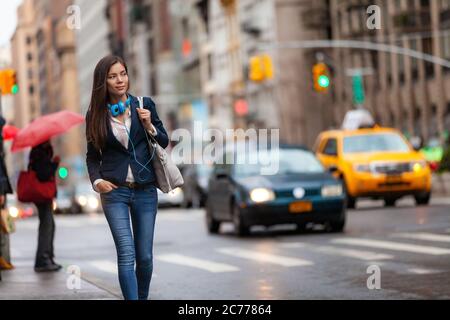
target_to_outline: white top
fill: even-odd
[[[130,127],[131,129],[131,111],[128,107],[125,116],[125,123],[123,123],[116,118],[111,116],[110,121],[113,133],[117,140],[128,150]],[[126,181],[131,183],[135,181],[130,164],[128,170]],[[97,185],[105,179],[96,179],[93,184],[93,189],[98,193]],[[157,131],[152,123],[153,132],[155,133],[150,132],[153,136],[157,136]]]

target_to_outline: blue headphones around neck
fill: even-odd
[[[112,116],[115,117],[116,117],[123,114],[130,105],[131,103],[131,97],[128,97],[124,104],[124,102],[122,101],[120,101],[116,104],[112,105],[108,103],[107,106],[110,111]]]

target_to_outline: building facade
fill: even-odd
[[[340,48],[334,50],[335,79],[333,107],[336,124],[342,119],[345,111],[355,107],[352,98],[351,70],[369,70],[363,76],[365,95],[364,107],[371,111],[377,121],[383,125],[396,127],[409,136],[421,136],[425,142],[433,138],[442,138],[444,132],[450,128],[450,69],[421,59],[391,52],[361,50],[357,49]],[[440,0],[353,1],[331,0],[331,5],[333,38],[342,40],[351,39],[387,44],[391,46],[401,47],[445,59],[450,61],[450,0]],[[366,22],[368,18],[367,9],[371,4],[375,4],[380,8],[381,28],[372,30],[368,28]]]
[[[75,51],[75,33],[68,23],[68,7],[73,4],[73,0],[24,0],[18,9],[18,25],[11,40],[12,56],[12,67],[17,70],[19,87],[20,89],[14,100],[16,125],[23,128],[34,119],[42,115],[63,110],[67,110],[80,113],[77,67]],[[63,165],[67,166],[70,172],[75,172],[81,161],[82,145],[82,131],[79,127],[62,136],[52,139],[56,154],[60,155]],[[17,163],[19,167],[24,168],[28,162],[27,154],[23,153]],[[76,177],[70,175],[70,179]]]

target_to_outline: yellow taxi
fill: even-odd
[[[324,166],[333,171],[336,176],[342,180],[347,196],[347,204],[348,208],[354,208],[357,198],[366,198],[383,199],[386,206],[395,206],[395,201],[404,196],[413,195],[417,205],[424,205],[429,203],[431,194],[431,171],[423,155],[413,149],[409,143],[400,132],[394,129],[374,126],[369,128],[336,130],[323,132],[318,137],[314,148],[317,156]]]

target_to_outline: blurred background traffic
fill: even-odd
[[[279,129],[280,156],[278,173],[261,176],[259,164],[178,163],[185,181],[184,186],[166,194],[159,191],[160,251],[168,251],[161,261],[218,273],[250,269],[250,280],[255,277],[255,265],[224,265],[216,253],[282,266],[308,266],[323,260],[328,267],[338,260],[306,255],[311,261],[295,260],[311,248],[319,248],[314,252],[347,257],[340,272],[333,272],[333,278],[348,271],[360,272],[353,259],[371,261],[396,258],[391,270],[415,274],[448,275],[448,260],[411,260],[409,254],[435,255],[450,254],[447,248],[415,244],[434,240],[442,246],[449,243],[450,147],[450,0],[30,0],[11,0],[0,3],[0,66],[1,112],[7,123],[3,130],[4,154],[12,186],[16,190],[18,175],[28,166],[29,148],[12,150],[17,134],[35,119],[64,110],[84,116],[89,105],[94,65],[107,54],[119,55],[127,61],[132,95],[152,97],[169,136],[179,128],[191,133],[192,143],[204,146],[203,132],[195,130],[196,124],[225,133],[226,129]],[[86,250],[105,260],[87,261],[83,267],[102,278],[106,272],[117,273],[105,250],[104,221],[95,219],[102,211],[100,199],[87,177],[85,127],[83,123],[52,139],[55,154],[61,159],[57,173],[58,194],[52,206],[61,223],[60,242],[66,263],[84,263],[77,252]],[[328,233],[297,243],[275,243],[256,237],[254,242],[239,242],[239,248],[214,248],[234,243],[229,237],[215,238],[215,234],[229,235],[228,222],[237,236],[249,235],[252,226],[290,224],[302,232],[315,229],[313,224],[322,224],[325,231],[343,233],[337,238]],[[215,297],[234,297],[236,293],[247,292],[249,297],[299,297],[296,282],[302,275],[283,272],[270,279],[287,281],[268,286],[263,278],[256,291],[239,280],[241,290],[227,289],[227,278],[221,278]],[[424,293],[403,278],[395,276],[392,281],[393,288],[406,294],[393,297],[405,297],[413,291],[422,297],[450,295],[444,278],[429,278],[432,283],[422,282],[423,287],[436,289]],[[10,216],[23,219],[24,231],[18,230],[17,239],[27,238],[38,210],[31,204],[19,202],[14,194],[7,197],[7,206]],[[158,272],[192,282],[195,289],[180,297],[204,297],[199,274],[180,273],[171,266]],[[326,290],[327,284],[309,286],[313,295],[336,297],[366,297],[359,289]],[[411,244],[365,239],[368,237],[401,237],[415,242]],[[337,248],[339,244],[361,246],[390,253]],[[70,246],[74,238],[71,227],[88,239],[79,241],[79,249]],[[284,249],[302,249],[295,258],[281,255]],[[24,242],[16,241],[18,249],[30,255]],[[169,252],[173,242],[184,256]],[[273,149],[253,151],[271,157]],[[172,152],[178,144],[172,140],[167,151]],[[173,297],[179,293],[165,292],[161,297]],[[371,200],[381,200],[372,207]],[[348,238],[357,235],[364,239]]]
[[[216,128],[224,131],[228,128],[280,129],[281,142],[312,147],[321,131],[341,127],[345,115],[350,109],[366,108],[379,126],[396,128],[421,152],[434,172],[449,170],[448,150],[443,162],[450,124],[449,67],[426,59],[430,55],[444,60],[450,58],[450,0],[425,1],[421,0],[375,1],[375,8],[365,1],[322,0],[318,1],[233,0],[101,0],[93,2],[85,0],[25,0],[7,2],[3,15],[12,23],[2,26],[2,39],[0,57],[3,114],[10,126],[21,129],[38,116],[62,110],[70,110],[84,115],[89,104],[93,68],[100,58],[110,53],[124,56],[130,67],[131,93],[152,96],[157,104],[159,114],[170,133],[179,127],[193,131],[193,121],[201,121],[205,128]],[[62,156],[57,182],[61,186],[55,208],[62,213],[99,210],[99,198],[90,190],[86,176],[84,130],[82,126],[54,140],[55,153]],[[161,204],[198,206],[205,203],[209,170],[200,165],[186,170],[188,189],[161,198]],[[5,153],[13,182],[26,165],[28,156],[26,151],[15,154]],[[319,44],[320,40],[354,40],[370,42],[380,47],[372,50],[341,44],[335,46]],[[395,47],[412,50],[420,56],[395,53]],[[382,45],[392,46],[388,51]]]

